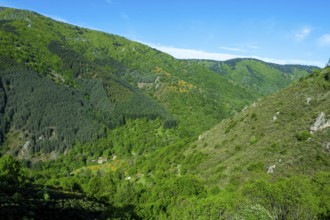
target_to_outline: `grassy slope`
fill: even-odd
[[[309,129],[317,117],[321,112],[325,113],[328,120],[330,115],[330,82],[325,80],[325,76],[329,76],[330,69],[329,68],[306,79],[302,80],[275,94],[262,99],[256,102],[243,111],[237,114],[233,117],[225,120],[210,130],[201,135],[199,140],[195,142],[195,149],[189,148],[186,152],[187,155],[200,153],[205,156],[203,162],[199,164],[196,172],[200,174],[212,184],[225,185],[229,183],[236,184],[240,184],[250,178],[254,179],[266,173],[269,166],[275,165],[273,176],[277,177],[282,176],[289,176],[295,174],[305,174],[312,175],[316,172],[322,170],[329,170],[329,151],[326,146],[330,141],[330,129],[327,128],[312,135],[309,134]],[[307,104],[307,98],[311,98],[311,102]]]

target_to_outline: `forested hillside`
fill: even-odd
[[[222,62],[179,60],[149,47],[122,37],[58,22],[33,12],[0,7],[0,216],[17,219],[61,219],[65,218],[80,219],[314,219],[328,219],[330,215],[329,193],[329,98],[330,84],[329,67],[321,71],[314,67],[298,66],[283,66],[247,59]]]
[[[1,22],[1,46],[0,51],[2,75],[3,95],[9,104],[8,108],[3,106],[2,117],[6,118],[6,125],[2,126],[1,139],[7,136],[7,147],[21,148],[28,145],[39,150],[36,139],[44,137],[45,146],[52,145],[47,152],[59,148],[63,150],[77,141],[82,142],[103,136],[107,130],[124,124],[126,119],[145,118],[153,120],[157,118],[161,119],[164,127],[169,128],[177,127],[182,137],[193,136],[203,131],[242,108],[258,96],[232,84],[222,77],[197,64],[176,60],[170,56],[148,47],[121,37],[82,28],[54,21],[33,12],[5,8],[1,8],[0,14]],[[72,115],[76,115],[80,118],[79,123],[88,123],[92,129],[83,128],[75,126],[76,120]],[[9,106],[16,103],[24,93],[24,102],[19,104],[28,108]],[[35,92],[46,97],[35,97],[33,89],[39,84],[48,85],[43,88],[37,88]],[[19,122],[19,118],[30,123],[28,127]],[[29,109],[37,113],[43,105],[39,115],[29,113]],[[44,99],[41,105],[34,99]],[[62,102],[72,102],[72,106],[66,105]],[[26,92],[21,89],[26,87],[31,88]],[[50,112],[62,112],[56,116]],[[68,92],[75,101],[69,100]],[[72,137],[78,133],[76,140]],[[54,141],[49,141],[51,135]],[[57,90],[55,94],[50,91]],[[26,78],[31,73],[31,78]]]
[[[0,162],[0,169],[3,174],[9,169],[11,174],[17,173],[20,175],[2,175],[1,183],[10,188],[3,193],[1,199],[8,198],[19,208],[30,195],[28,192],[35,191],[39,197],[31,197],[29,201],[36,199],[41,203],[26,204],[16,216],[39,216],[24,209],[37,210],[42,206],[46,210],[40,216],[47,216],[53,212],[52,204],[56,204],[58,213],[67,213],[77,216],[80,211],[74,207],[83,207],[84,215],[123,219],[127,218],[140,219],[158,218],[163,219],[190,219],[194,218],[211,219],[328,219],[330,211],[329,200],[329,133],[330,129],[329,120],[330,69],[325,69],[310,76],[269,97],[261,99],[234,116],[224,121],[194,140],[178,138],[174,129],[164,129],[158,119],[150,123],[146,119],[128,120],[124,126],[115,129],[105,138],[101,138],[90,144],[77,145],[65,155],[61,155],[56,160],[31,164],[25,161],[23,165],[30,168],[20,169],[14,160],[4,156]],[[5,214],[14,207],[7,203],[1,203]],[[20,189],[11,192],[12,187]],[[78,196],[72,197],[72,192]],[[10,166],[1,164],[15,164]]]

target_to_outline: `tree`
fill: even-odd
[[[6,155],[1,158],[0,159],[0,184],[4,184],[3,183],[10,185],[18,185],[21,181],[21,164],[11,156],[10,155]]]

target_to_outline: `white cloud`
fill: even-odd
[[[49,17],[57,21],[59,21],[65,23],[71,23],[69,22],[65,19],[62,18],[58,16],[49,15],[45,14],[43,14],[44,16]]]
[[[240,48],[226,47],[223,46],[218,48],[229,51],[238,52],[247,52],[247,50]]]
[[[112,4],[113,2],[113,0],[104,0],[107,2],[105,3]]]
[[[329,47],[330,45],[330,34],[325,34],[319,38],[318,41],[319,46],[324,47]]]
[[[71,23],[67,20],[56,15],[52,15],[43,13],[39,13],[42,14],[44,16],[51,18],[51,19],[65,23],[68,23],[73,24]]]
[[[285,65],[286,64],[293,64],[308,65],[322,67],[324,67],[324,62],[319,60],[310,60],[292,59],[276,59],[264,57],[254,56],[250,57],[253,58],[261,60],[267,62],[279,64]]]
[[[208,59],[221,61],[236,58],[242,56],[237,55],[221,53],[213,53],[201,51],[200,50],[188,49],[179,48],[163,46],[155,46],[149,45],[161,51],[169,54],[176,58],[181,59]]]
[[[304,27],[298,31],[294,33],[294,39],[297,41],[302,41],[307,38],[310,34],[312,30],[310,27]]]
[[[243,56],[234,54],[222,53],[213,53],[192,49],[188,49],[178,48],[166,46],[144,43],[152,47],[161,51],[169,54],[178,59],[206,59],[210,60],[223,61],[236,58],[252,58],[260,60],[267,62],[279,64],[294,64],[309,65],[321,67],[324,67],[324,61],[314,60],[287,59],[275,59],[266,57],[254,56],[253,55],[249,56]]]

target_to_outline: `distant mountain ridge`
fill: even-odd
[[[316,66],[294,65],[289,64],[287,65],[281,65],[272,63],[268,63],[260,60],[249,58],[237,58],[232,60],[223,61],[201,60],[193,60],[196,62],[221,75],[233,82],[246,88],[252,91],[263,95],[267,95],[272,93],[280,89],[285,87],[292,82],[298,80],[298,79],[307,75],[315,70],[320,69]]]

